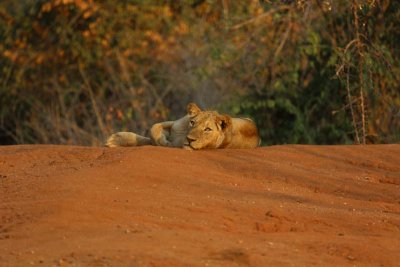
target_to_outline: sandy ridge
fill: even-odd
[[[124,148],[115,149],[42,145],[0,146],[0,266],[280,266],[399,266],[400,240],[400,145],[346,146],[277,146],[246,150],[188,151],[158,147]]]

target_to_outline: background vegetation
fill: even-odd
[[[235,115],[250,116],[258,123],[264,144],[303,143],[320,144],[371,143],[391,143],[400,141],[400,3],[396,0],[307,0],[299,1],[237,0],[119,0],[50,0],[24,1],[2,0],[0,4],[0,143],[44,143],[90,145],[101,145],[108,134],[116,131],[127,130],[145,134],[154,122],[181,117],[188,102],[196,102],[204,108],[216,109]]]

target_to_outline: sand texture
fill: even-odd
[[[266,147],[250,150],[226,150],[192,151],[159,147],[117,148],[100,148],[41,145],[0,146],[0,266],[221,266],[400,266],[400,145],[340,146],[305,146],[299,145]]]

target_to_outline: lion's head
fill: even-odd
[[[190,118],[189,128],[187,136],[187,140],[184,147],[187,149],[192,149],[196,150],[201,149],[208,149],[217,148],[221,147],[226,139],[226,133],[232,127],[232,123],[231,118],[227,115],[222,115],[214,111],[202,111],[195,103],[190,103],[187,107],[187,112]]]

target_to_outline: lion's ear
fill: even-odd
[[[197,114],[201,112],[201,109],[194,103],[189,103],[187,106],[187,111],[188,115],[192,117],[197,115]]]
[[[217,118],[217,124],[220,125],[221,129],[224,130],[231,126],[232,122],[232,120],[230,116],[228,115],[222,114],[224,115],[219,115]]]

